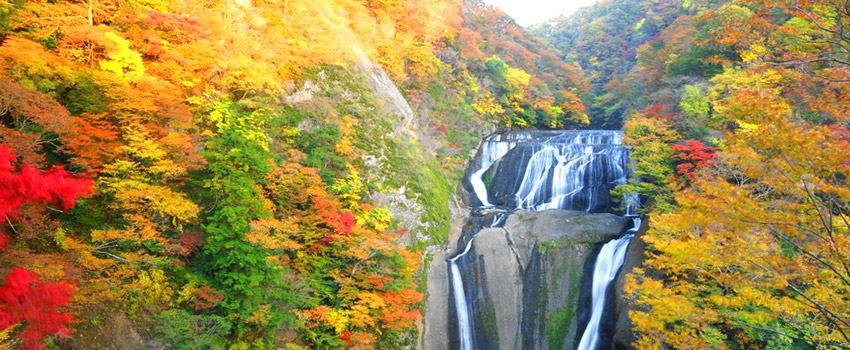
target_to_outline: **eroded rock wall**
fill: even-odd
[[[611,214],[590,214],[583,212],[552,209],[543,211],[518,211],[511,214],[502,228],[485,228],[475,235],[470,253],[464,257],[473,280],[465,281],[468,292],[476,349],[573,349],[576,336],[576,314],[577,302],[585,265],[595,247],[616,237],[628,227],[630,220]],[[450,255],[436,254],[429,268],[426,323],[423,349],[455,349],[460,346],[457,331],[451,328],[456,322],[446,259],[457,252]]]

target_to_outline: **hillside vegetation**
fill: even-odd
[[[587,70],[595,97],[590,109],[592,120],[611,126],[623,122],[626,142],[631,148],[636,180],[617,189],[621,192],[635,191],[651,199],[645,208],[650,220],[650,229],[642,238],[648,245],[647,261],[631,276],[626,288],[637,307],[630,313],[639,349],[841,349],[850,345],[850,188],[848,184],[850,91],[850,4],[846,1],[739,0],[735,1],[633,1],[604,1],[569,18],[563,18],[536,29]]]
[[[273,0],[208,2],[187,0],[26,1],[0,1],[0,214],[3,218],[1,245],[0,349],[100,349],[139,346],[180,349],[247,349],[396,348],[413,343],[422,311],[419,269],[424,247],[446,243],[450,216],[449,203],[458,177],[481,135],[498,127],[574,127],[589,123],[582,104],[588,89],[579,67],[565,63],[496,8],[450,0]]]

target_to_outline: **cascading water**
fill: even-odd
[[[609,189],[628,180],[628,151],[621,146],[622,136],[618,131],[537,131],[520,133],[495,134],[485,138],[475,159],[468,172],[468,188],[478,202],[471,215],[480,215],[484,209],[500,212],[488,223],[476,228],[500,226],[512,210],[520,209],[535,210],[556,209],[579,210],[590,212],[612,211]],[[635,231],[629,230],[625,235],[604,245],[597,260],[593,278],[593,314],[582,338],[583,349],[594,349],[598,338],[599,324],[605,301],[605,292],[622,264],[626,249]],[[473,248],[474,233],[471,233],[461,253],[448,260],[449,273],[456,311],[459,346],[461,350],[474,350],[476,341],[469,302],[470,292],[464,285],[465,268],[463,259]],[[634,216],[636,206],[628,204],[625,215]],[[640,220],[635,218],[635,230]]]
[[[457,259],[465,255],[471,247],[472,241],[470,240],[464,252],[454,258],[449,260],[449,264],[451,271],[452,286],[454,293],[454,299],[456,303],[456,307],[458,324],[458,330],[460,338],[460,348],[464,350],[472,349],[472,340],[468,310],[461,274],[456,262]]]
[[[554,209],[582,210],[592,212],[605,211],[609,205],[608,191],[611,186],[625,181],[626,177],[627,152],[621,145],[622,138],[617,131],[565,131],[563,132],[534,132],[512,144],[500,161],[511,163],[497,168],[491,174],[492,182],[497,184],[490,189],[473,186],[477,196],[494,196],[492,201],[497,207],[535,210]],[[475,173],[486,173],[489,169],[476,168]],[[489,166],[496,161],[478,163],[483,166]]]
[[[449,263],[451,283],[455,302],[458,324],[458,333],[460,340],[460,350],[469,350],[473,349],[472,340],[472,332],[471,321],[469,317],[469,308],[461,274],[458,264],[458,259],[462,258],[468,254],[474,241],[470,238],[463,252],[453,258],[449,259]],[[502,224],[507,216],[505,213],[496,213],[488,227],[497,227]]]
[[[487,189],[483,178],[485,173],[495,161],[501,158],[516,145],[515,140],[520,140],[527,139],[526,134],[521,133],[517,134],[508,134],[502,142],[502,134],[495,134],[490,136],[483,141],[480,150],[479,157],[477,157],[478,163],[478,169],[472,173],[469,180],[474,189],[473,192],[483,207],[487,207],[492,206],[488,200]]]
[[[619,238],[611,241],[605,244],[600,251],[595,264],[592,283],[592,296],[591,317],[583,334],[577,348],[579,350],[591,350],[597,348],[602,318],[606,300],[607,289],[616,277],[619,270],[622,266],[625,258],[627,248],[636,231],[639,226],[640,219],[635,219],[636,226],[626,234]]]
[[[628,246],[641,224],[641,220],[637,213],[638,203],[637,196],[633,194],[624,199],[627,204],[625,216],[633,218],[633,226],[622,236],[605,244],[600,251],[594,266],[594,270],[592,282],[592,294],[591,317],[579,342],[577,350],[593,350],[597,348],[602,317],[605,306],[607,290],[616,277],[623,264]]]

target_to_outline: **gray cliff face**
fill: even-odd
[[[449,284],[448,267],[446,261],[447,255],[441,250],[433,252],[433,259],[427,272],[427,288],[425,304],[426,313],[425,314],[423,336],[419,348],[424,349],[448,349],[449,327],[448,321],[450,296],[449,291]]]
[[[577,302],[586,264],[594,247],[615,238],[628,227],[630,220],[611,214],[590,214],[583,212],[552,209],[541,211],[518,211],[511,214],[502,228],[485,228],[476,235],[468,257],[475,281],[465,285],[476,287],[467,294],[472,295],[470,306],[476,336],[474,348],[487,349],[574,349],[577,330]],[[422,345],[423,349],[443,349],[458,348],[457,330],[449,328],[454,314],[445,255],[438,253],[430,266],[428,278],[428,294],[426,304],[425,336]]]
[[[446,262],[450,253],[456,249],[456,245],[462,233],[464,224],[469,220],[469,209],[462,206],[460,199],[453,197],[450,206],[451,212],[449,236],[450,246],[445,249],[435,248],[429,248],[429,252],[431,261],[426,272],[426,281],[427,287],[425,303],[426,312],[422,327],[419,327],[420,338],[417,343],[417,349],[448,349],[448,323],[450,298],[448,293],[449,289],[449,280],[448,267]],[[438,310],[433,313],[429,310]]]

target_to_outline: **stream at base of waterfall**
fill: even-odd
[[[464,179],[471,190],[473,215],[480,215],[484,212],[494,213],[492,221],[477,228],[500,227],[511,211],[520,209],[531,210],[560,209],[590,212],[612,212],[614,208],[609,194],[609,190],[629,179],[628,152],[622,145],[622,137],[619,131],[595,130],[590,131],[541,131],[494,134],[484,139]],[[622,215],[633,218],[633,227],[617,238],[603,245],[595,260],[592,279],[590,318],[578,343],[578,350],[591,350],[599,347],[599,334],[608,290],[623,263],[629,243],[640,225],[640,219],[637,213],[637,196],[629,196],[623,199],[625,209]],[[448,260],[449,276],[457,319],[457,330],[460,350],[475,350],[473,327],[461,263],[472,247],[475,233],[468,237],[462,237],[458,245],[460,252]]]

